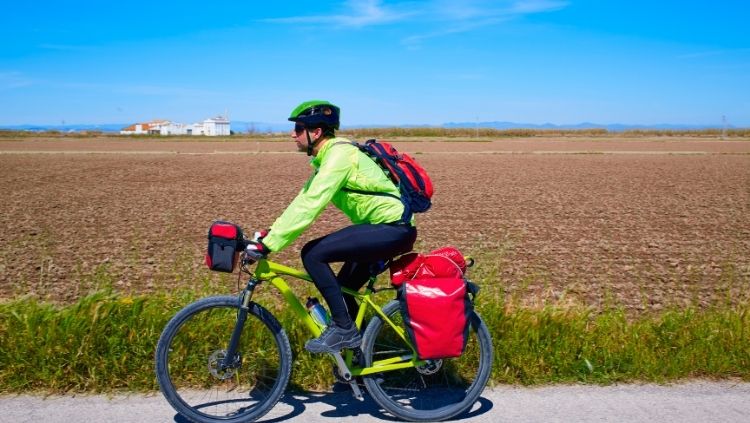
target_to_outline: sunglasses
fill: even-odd
[[[298,135],[302,133],[305,130],[305,126],[301,124],[295,124],[294,128],[294,132]]]

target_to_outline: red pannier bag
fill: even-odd
[[[233,272],[240,252],[244,247],[243,243],[244,237],[241,228],[237,225],[230,222],[222,221],[214,221],[210,227],[208,233],[208,243],[205,261],[210,270],[229,273]]]
[[[398,297],[407,332],[416,349],[419,359],[437,359],[457,357],[462,354],[467,341],[473,307],[473,300],[478,290],[477,286],[464,278],[466,263],[461,252],[452,247],[444,247],[424,255],[413,253],[403,256],[391,264],[391,272],[392,284],[400,289]]]

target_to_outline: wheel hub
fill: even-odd
[[[423,375],[432,375],[438,372],[441,369],[443,362],[442,358],[437,360],[427,360],[426,364],[416,367],[418,372]]]
[[[216,378],[220,380],[225,380],[231,378],[236,372],[236,370],[239,366],[240,359],[239,355],[236,356],[234,362],[228,365],[225,364],[226,350],[217,350],[209,356],[208,365],[209,372]]]

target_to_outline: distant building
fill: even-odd
[[[120,132],[120,134],[130,135],[133,134],[161,134],[161,128],[172,123],[166,120],[155,120],[145,123],[137,123],[124,128]]]
[[[230,135],[230,123],[228,119],[222,116],[218,116],[214,118],[207,119],[203,121],[204,135],[211,136],[226,136]]]
[[[200,123],[189,124],[191,125],[162,120],[156,120],[145,123],[137,123],[122,129],[119,133],[124,135],[143,134],[172,135],[193,135],[216,136],[227,136],[231,134],[230,129],[230,121],[221,115],[213,118],[207,119]]]
[[[168,122],[166,125],[160,126],[158,134],[163,135],[183,135],[187,133],[185,129],[186,125],[179,123],[172,122]]]

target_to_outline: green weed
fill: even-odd
[[[531,384],[566,382],[607,383],[623,381],[649,381],[662,382],[693,377],[727,378],[736,376],[750,381],[750,307],[725,305],[703,310],[690,308],[634,318],[617,309],[594,313],[586,309],[546,307],[539,309],[523,308],[507,303],[501,292],[480,292],[477,308],[489,327],[494,339],[495,357],[492,381],[496,383]],[[144,391],[156,389],[153,367],[154,349],[160,333],[170,317],[186,304],[209,293],[191,291],[132,296],[102,290],[67,306],[53,305],[33,299],[18,299],[0,305],[0,392],[44,391],[50,392],[81,391],[98,392],[119,390]],[[309,334],[269,290],[256,298],[277,316],[289,334],[295,358],[292,385],[308,389],[318,389],[330,386],[332,377],[330,360],[307,354],[302,348]]]

